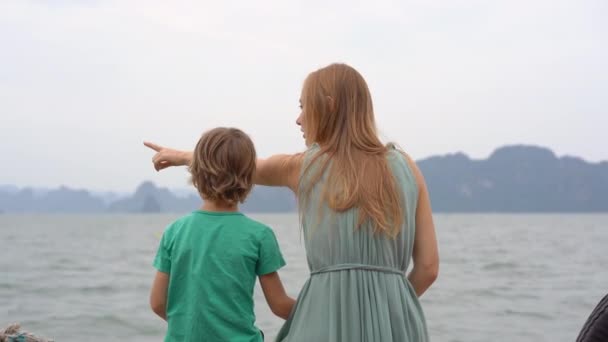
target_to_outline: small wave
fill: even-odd
[[[9,290],[17,288],[18,286],[14,285],[16,284],[4,283],[0,283],[0,289],[5,290]]]
[[[74,289],[80,292],[87,293],[92,293],[90,292],[99,293],[109,293],[113,292],[117,290],[115,286],[109,285],[97,285],[93,286],[82,286]]]
[[[523,311],[519,311],[507,309],[507,310],[503,311],[504,314],[509,315],[532,318],[537,318],[545,320],[553,320],[553,317],[547,314],[538,312]]]
[[[479,289],[474,289],[471,291],[473,295],[477,296],[486,297],[495,297],[503,295],[502,291],[496,288],[477,288]]]
[[[105,315],[96,319],[96,324],[112,326],[114,327],[119,326],[129,329],[136,332],[145,334],[152,332],[157,332],[154,330],[150,330],[149,327],[143,326],[137,322],[133,321],[133,319],[125,317],[126,318],[122,318],[116,315]]]
[[[482,267],[483,270],[499,270],[510,269],[514,269],[518,268],[518,264],[514,262],[492,262],[487,264]]]

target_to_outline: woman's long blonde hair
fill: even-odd
[[[307,143],[318,143],[319,149],[306,164],[300,180],[298,195],[302,209],[308,205],[311,191],[328,168],[327,180],[321,191],[321,201],[337,212],[343,212],[355,207],[359,210],[358,227],[369,221],[375,231],[394,237],[399,233],[404,219],[404,204],[386,157],[388,147],[382,144],[377,134],[370,91],[363,77],[353,68],[344,64],[333,64],[309,74],[304,83],[301,100],[303,107]]]

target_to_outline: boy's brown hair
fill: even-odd
[[[254,145],[249,136],[239,129],[220,127],[205,132],[202,136],[196,146],[189,169],[192,183],[197,189],[203,199],[229,205],[236,205],[243,202],[253,187],[253,178],[256,167],[256,153]]]

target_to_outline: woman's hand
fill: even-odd
[[[145,146],[157,152],[152,159],[155,169],[159,171],[168,167],[175,166],[185,166],[190,164],[192,159],[192,152],[186,151],[182,151],[164,147],[150,142],[144,142]]]
[[[254,184],[269,186],[285,186],[296,192],[298,186],[300,170],[303,162],[303,154],[298,154],[294,155],[275,155],[265,159],[257,159],[256,170],[254,177]],[[187,166],[192,162],[193,156],[193,151],[182,151],[164,147],[150,142],[144,142],[144,145],[157,152],[152,159],[154,167],[157,171],[173,166]]]

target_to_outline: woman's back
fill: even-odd
[[[311,277],[302,290],[292,316],[279,334],[279,341],[427,341],[427,334],[425,321],[414,290],[405,275],[412,256],[415,232],[415,220],[418,192],[415,178],[403,155],[391,147],[386,158],[404,200],[404,222],[400,233],[394,239],[383,233],[374,233],[370,223],[365,223],[357,230],[358,210],[354,208],[341,213],[334,212],[322,203],[322,194],[327,178],[323,176],[312,189],[302,212],[303,231]],[[315,145],[307,153],[307,158],[319,148]]]

